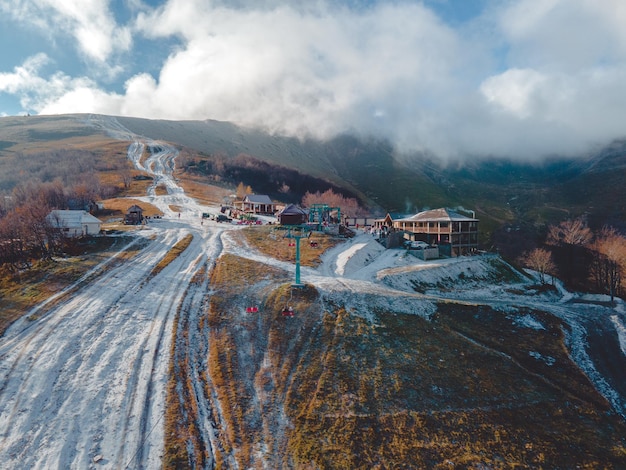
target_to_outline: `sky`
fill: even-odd
[[[0,0],[0,115],[88,113],[175,120],[222,120],[286,136],[326,139],[344,133],[389,139],[400,152],[421,152],[448,160],[493,156],[537,161],[549,156],[582,156],[626,135],[626,0],[312,0],[307,2],[284,0]]]

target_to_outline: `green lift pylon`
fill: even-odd
[[[295,259],[295,283],[291,286],[296,287],[304,287],[300,280],[300,238],[306,238],[310,235],[304,233],[304,229],[298,233],[294,229],[290,228],[284,238],[294,239],[296,252]]]

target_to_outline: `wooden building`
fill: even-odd
[[[279,224],[284,225],[299,225],[306,224],[308,220],[309,215],[307,211],[293,204],[290,204],[277,214]]]
[[[127,211],[125,215],[124,224],[129,225],[137,225],[142,224],[144,219],[143,215],[143,211],[141,207],[137,205],[132,205]]]
[[[243,200],[235,203],[237,209],[244,213],[251,214],[273,215],[276,211],[276,204],[266,195],[259,195],[252,194],[245,196]]]
[[[402,231],[408,234],[407,239],[424,241],[429,244],[439,246],[441,255],[454,256],[464,255],[478,249],[478,219],[460,214],[449,209],[441,208],[418,213],[410,217],[393,220],[393,228],[398,231]]]
[[[101,221],[84,210],[53,210],[47,217],[47,221],[54,227],[60,230],[65,237],[79,237],[89,235],[95,235],[99,233],[101,229]]]

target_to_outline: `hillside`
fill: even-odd
[[[626,464],[626,305],[621,301],[567,292],[556,279],[553,287],[540,286],[532,273],[521,273],[495,254],[423,262],[404,249],[384,249],[368,232],[347,240],[316,232],[317,247],[303,243],[302,287],[292,288],[294,252],[276,225],[242,226],[201,219],[201,213],[219,214],[220,205],[200,203],[184,192],[173,173],[180,150],[168,143],[139,137],[108,119],[98,121],[112,134],[128,137],[127,159],[155,183],[131,203],[154,205],[163,216],[123,236],[124,244],[73,284],[57,288],[49,300],[32,306],[0,337],[0,467],[5,468],[397,468],[623,468]],[[286,307],[292,307],[293,316],[282,314]],[[157,181],[166,191],[155,191]]]
[[[469,159],[461,165],[451,162],[447,166],[419,155],[399,155],[387,142],[344,136],[325,142],[281,137],[216,121],[166,121],[90,115],[0,117],[0,164],[8,176],[18,154],[38,155],[50,153],[50,149],[83,149],[98,155],[106,155],[114,169],[98,164],[98,171],[109,171],[111,181],[121,162],[120,140],[130,140],[136,135],[172,143],[184,152],[183,161],[201,163],[187,167],[183,162],[179,168],[188,168],[190,176],[212,182],[212,175],[201,167],[218,157],[232,162],[239,154],[248,156],[242,162],[247,165],[257,159],[262,170],[235,173],[230,182],[227,175],[221,184],[237,185],[240,181],[252,187],[269,172],[284,175],[280,181],[267,181],[261,191],[289,202],[297,202],[308,188],[334,188],[349,197],[356,197],[372,211],[382,215],[386,212],[409,214],[425,208],[461,206],[475,210],[482,223],[482,241],[485,246],[497,246],[504,241],[497,235],[502,226],[514,226],[532,244],[541,234],[545,224],[584,214],[595,229],[607,223],[622,228],[626,215],[626,197],[620,186],[626,175],[626,149],[623,142],[616,142],[584,158],[574,159],[555,158],[542,163],[522,163],[499,159]],[[7,190],[20,181],[14,173],[1,186]],[[292,189],[287,193],[281,192],[286,186]]]
[[[385,468],[408,465],[412,468],[473,468],[477,465],[500,468],[572,468],[578,466],[617,468],[626,463],[623,443],[624,420],[609,412],[610,406],[570,357],[567,348],[579,342],[571,328],[571,314],[562,316],[551,307],[564,299],[555,293],[545,296],[534,291],[532,280],[511,270],[497,258],[467,260],[438,267],[382,252],[365,236],[331,250],[325,260],[344,272],[344,278],[318,278],[312,270],[306,275],[310,283],[305,290],[290,290],[278,272],[269,284],[267,277],[228,275],[244,262],[240,257],[224,258],[210,278],[213,292],[207,306],[204,340],[211,346],[208,352],[209,376],[203,386],[215,435],[209,448],[196,447],[196,457],[205,464],[213,458],[218,466],[293,468]],[[429,298],[413,294],[417,278],[431,285]],[[257,255],[247,269],[259,274],[269,259]],[[296,317],[285,319],[279,313],[286,302],[295,306]],[[245,305],[259,305],[259,314],[246,313]],[[472,273],[465,278],[449,279],[454,271]],[[379,278],[388,288],[371,284],[370,274]],[[468,301],[450,300],[450,295],[472,299]],[[325,264],[317,271],[327,275],[329,266]],[[188,408],[191,421],[193,410],[201,402]],[[189,443],[202,437],[189,435]]]
[[[626,200],[620,184],[626,175],[626,149],[623,143],[616,142],[584,158],[573,160],[555,158],[544,163],[528,164],[496,159],[471,159],[460,165],[454,163],[444,165],[419,155],[399,155],[387,142],[346,136],[341,136],[327,142],[280,137],[216,121],[166,121],[89,115],[0,117],[0,165],[10,165],[10,157],[18,152],[34,153],[46,149],[70,148],[101,151],[119,141],[131,139],[133,134],[172,143],[187,150],[188,155],[201,161],[216,156],[231,158],[243,154],[278,167],[294,169],[301,174],[316,178],[359,198],[362,203],[379,212],[413,213],[424,208],[445,206],[450,207],[462,206],[475,209],[484,226],[485,244],[492,243],[491,236],[504,224],[528,224],[536,232],[544,224],[561,220],[565,217],[586,214],[595,228],[607,223],[621,227],[626,215]],[[243,184],[254,186],[254,174],[249,174]],[[297,187],[299,178],[284,182],[288,186]],[[120,151],[117,146],[109,155],[119,159]],[[10,188],[11,181],[3,185]]]
[[[354,191],[363,198],[363,202],[385,212],[412,213],[427,207],[460,206],[475,208],[490,233],[503,223],[529,223],[539,225],[560,220],[569,216],[588,215],[593,226],[600,227],[607,223],[622,228],[626,215],[626,197],[620,187],[626,176],[626,143],[617,141],[584,157],[573,159],[554,157],[544,162],[525,163],[496,158],[469,158],[461,164],[454,162],[447,164],[419,155],[400,155],[385,141],[343,136],[324,142],[273,136],[215,121],[187,122],[152,121],[130,118],[117,118],[128,128],[141,135],[177,143],[208,155],[223,154],[233,157],[239,154],[245,154],[279,165],[290,167]]]

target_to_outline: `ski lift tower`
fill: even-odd
[[[295,282],[291,287],[304,287],[300,280],[300,239],[310,237],[310,232],[307,233],[307,228],[304,226],[292,226],[287,229],[287,233],[284,237],[295,241],[295,249],[296,253],[295,258]]]
[[[332,213],[335,212],[337,213],[337,221],[341,221],[341,214],[340,207],[331,207],[326,204],[313,204],[309,211],[309,223],[317,223],[317,231],[323,231],[323,227],[325,223],[330,223],[332,219]]]

